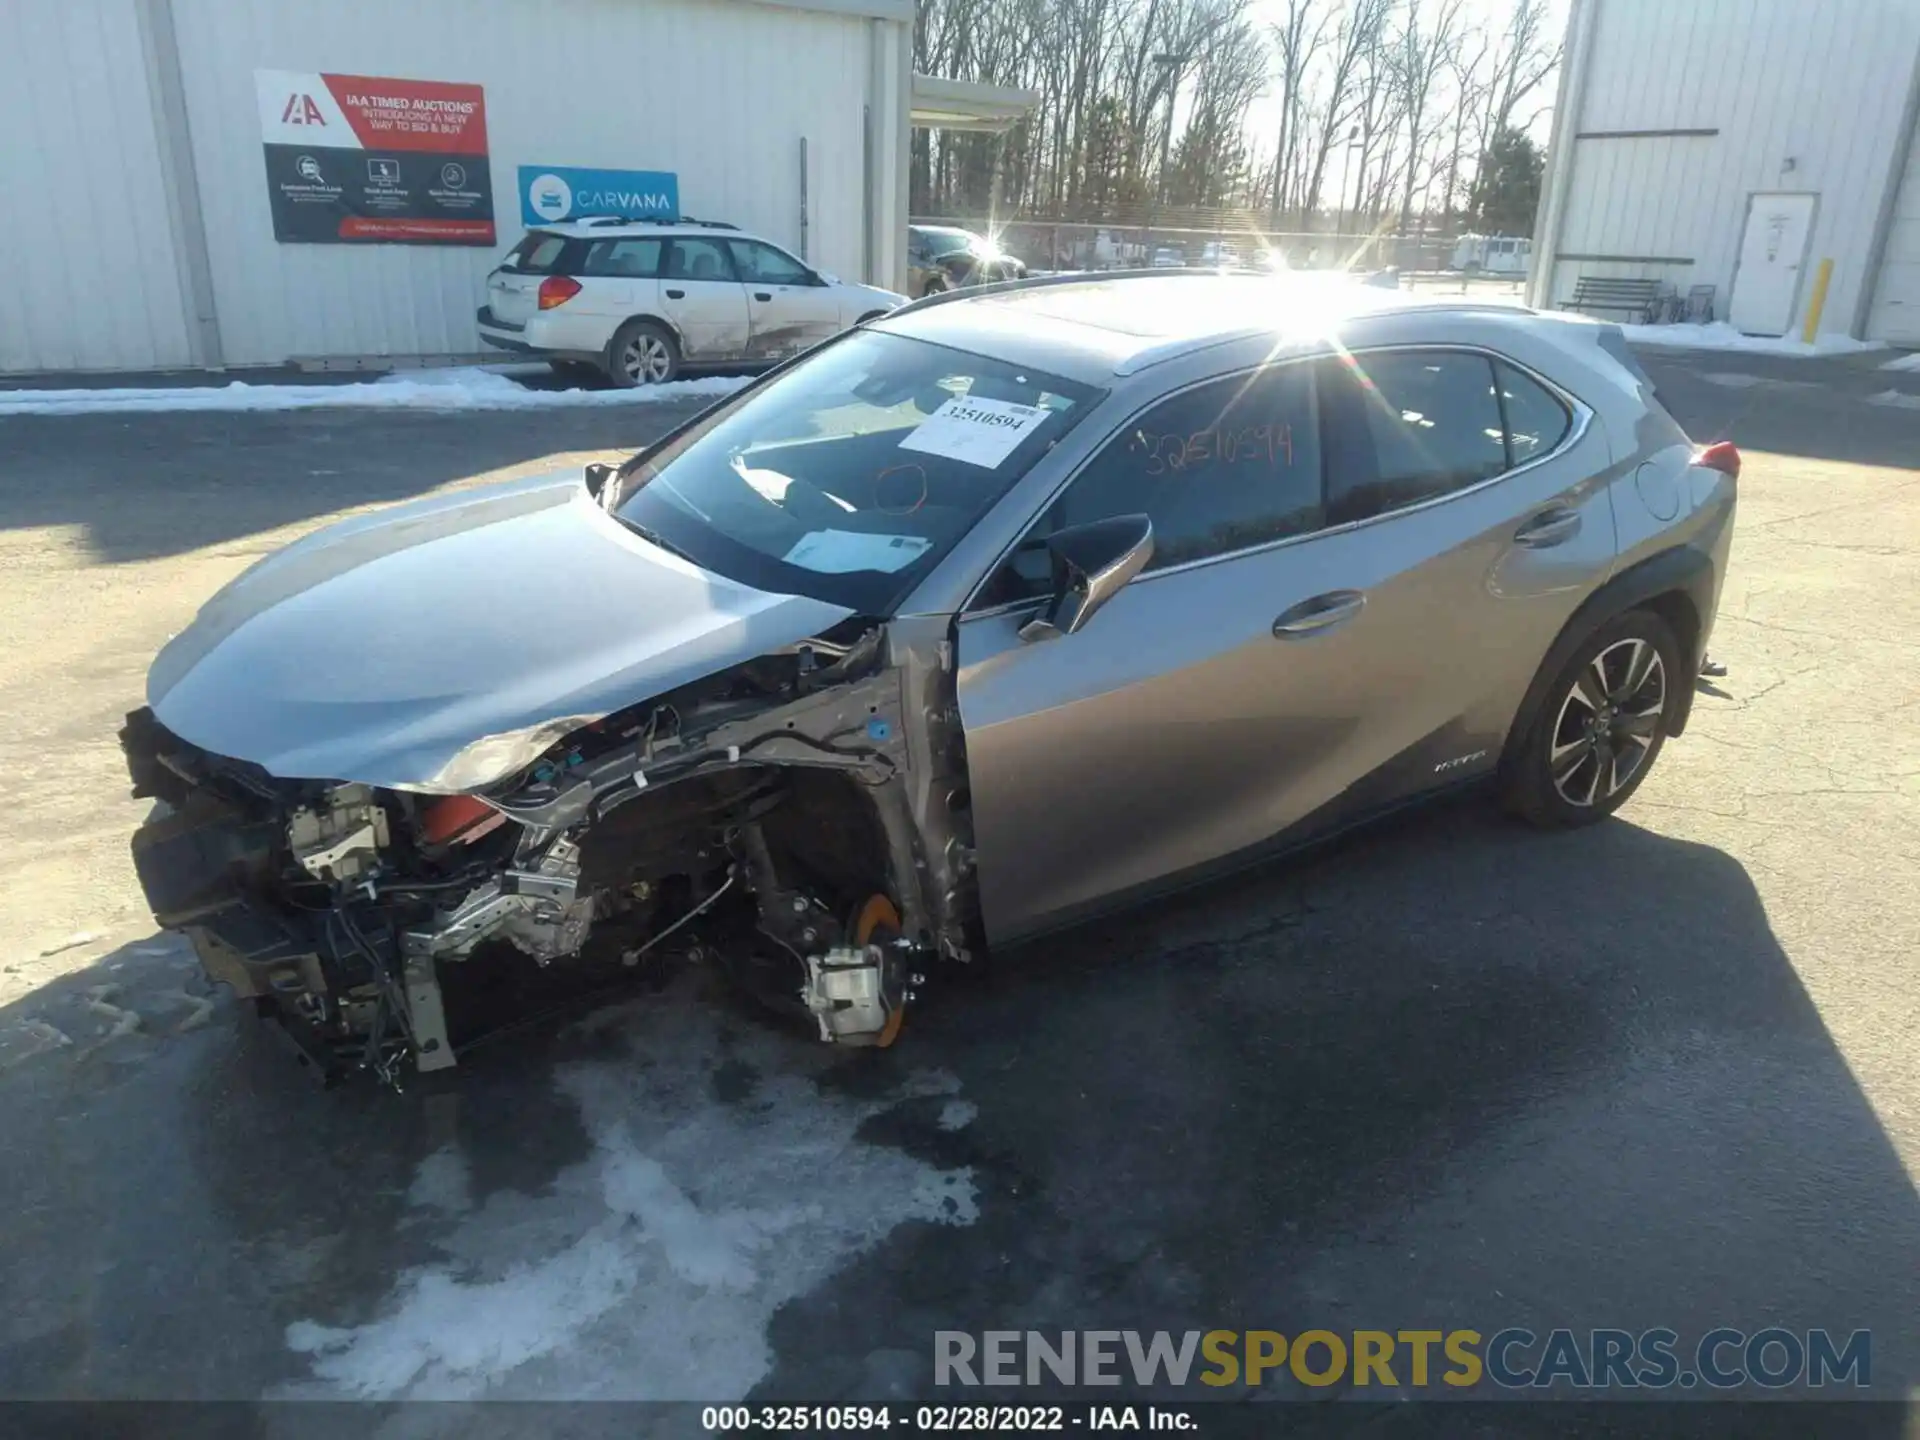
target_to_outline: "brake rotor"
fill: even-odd
[[[883,988],[903,996],[902,1000],[893,1006],[884,1027],[872,1043],[877,1047],[887,1048],[897,1040],[904,1023],[904,988],[887,982],[898,980],[894,968],[892,943],[901,934],[901,920],[896,906],[885,894],[874,893],[858,908],[850,929],[852,943],[861,947],[877,943],[890,958],[890,963],[883,971]]]

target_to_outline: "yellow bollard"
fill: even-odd
[[[1820,261],[1803,328],[1803,342],[1810,344],[1814,342],[1824,307],[1833,269],[1833,261],[1829,258]]]

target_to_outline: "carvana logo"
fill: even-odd
[[[562,177],[549,172],[538,175],[528,187],[528,206],[541,220],[556,221],[566,218],[573,208],[573,191]]]
[[[519,175],[523,224],[530,224],[604,215],[632,218],[677,219],[679,212],[677,175],[672,172],[585,169],[568,167],[520,166]]]

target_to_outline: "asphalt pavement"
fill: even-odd
[[[892,1052],[843,1056],[745,1015],[697,971],[579,1021],[539,1026],[479,1051],[445,1082],[323,1093],[145,917],[124,848],[143,807],[129,800],[114,734],[155,650],[221,582],[298,533],[357,508],[628,450],[686,411],[667,407],[501,414],[307,412],[0,419],[0,711],[10,723],[0,875],[0,1398],[649,1397],[833,1400],[929,1394],[934,1331],[1622,1328],[1872,1331],[1872,1395],[1899,1398],[1920,1387],[1920,987],[1913,964],[1920,921],[1920,414],[1867,365],[1652,353],[1645,364],[1696,439],[1734,438],[1746,452],[1738,535],[1712,652],[1729,666],[1622,817],[1581,834],[1536,835],[1470,798],[1007,957],[924,1009]],[[1276,1371],[1257,1398],[1325,1396]]]

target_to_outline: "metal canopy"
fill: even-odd
[[[1037,91],[917,74],[912,77],[911,122],[914,127],[1003,134],[1039,104],[1040,97]]]

